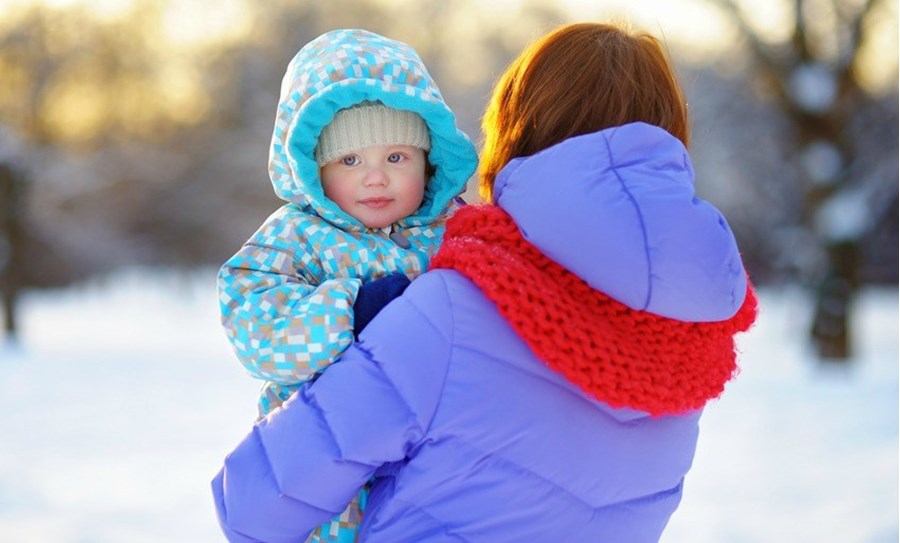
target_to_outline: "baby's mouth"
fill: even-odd
[[[368,207],[375,208],[381,208],[387,206],[393,200],[386,197],[374,197],[361,200],[360,203]]]

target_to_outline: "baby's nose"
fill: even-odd
[[[366,173],[364,180],[365,185],[386,185],[388,181],[388,176],[382,167],[371,167]]]

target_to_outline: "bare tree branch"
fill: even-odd
[[[793,8],[795,20],[793,37],[792,35],[793,48],[798,54],[800,61],[805,62],[809,62],[813,60],[813,56],[809,45],[806,27],[806,22],[804,14],[804,0],[794,0]]]

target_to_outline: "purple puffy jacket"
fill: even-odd
[[[359,535],[359,542],[517,542],[594,541],[624,543],[657,541],[681,497],[683,481],[694,457],[700,412],[658,418],[630,409],[615,409],[587,395],[537,358],[472,282],[454,271],[437,270],[425,273],[373,320],[360,339],[315,382],[299,391],[282,408],[258,424],[227,458],[212,485],[221,526],[231,541],[302,542],[309,531],[341,511],[362,485],[375,476]],[[498,177],[495,197],[536,247],[593,286],[631,307],[683,320],[710,321],[730,318],[742,304],[747,283],[733,235],[717,210],[694,196],[691,164],[681,143],[659,128],[637,123],[571,139],[531,157],[515,160]]]

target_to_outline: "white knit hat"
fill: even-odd
[[[411,111],[395,109],[376,102],[364,102],[358,105],[338,111],[331,123],[325,126],[319,137],[315,151],[315,157],[318,165],[322,166],[347,153],[375,145],[409,145],[429,151],[431,146],[429,131],[422,117]]]

